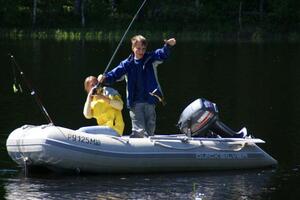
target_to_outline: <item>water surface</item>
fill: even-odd
[[[156,174],[118,175],[61,175],[44,173],[25,177],[23,173],[11,160],[7,154],[5,144],[7,136],[12,130],[25,124],[39,125],[47,122],[26,86],[22,84],[24,92],[20,94],[13,94],[12,87],[14,80],[13,72],[7,53],[13,53],[23,71],[40,98],[56,125],[76,129],[82,126],[93,125],[96,121],[83,119],[82,110],[86,95],[83,89],[83,81],[86,76],[102,73],[117,44],[112,42],[79,41],[75,42],[44,40],[0,40],[0,62],[1,68],[0,107],[0,196],[9,199],[64,199],[68,198],[89,199],[247,199],[295,199],[300,196],[299,187],[300,113],[300,43],[209,43],[177,41],[169,59],[159,67],[160,82],[166,97],[167,106],[157,106],[157,133],[178,133],[176,125],[181,111],[191,102],[197,98],[204,97],[216,103],[220,111],[220,119],[237,131],[245,125],[251,134],[266,141],[261,147],[279,161],[278,169],[239,171]],[[129,55],[130,46],[124,43],[113,62],[112,67]],[[127,108],[123,110],[126,134],[130,132],[130,121]],[[125,83],[116,83],[115,86],[125,98]],[[161,43],[150,43],[149,50],[160,47]]]

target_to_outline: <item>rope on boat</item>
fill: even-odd
[[[119,141],[125,144],[128,144],[129,142],[129,140],[126,140],[121,137],[115,136],[110,136],[111,138]]]
[[[199,141],[199,145],[191,147],[183,148],[176,147],[164,144],[160,142],[156,141],[154,141],[154,145],[156,145],[166,148],[174,149],[179,150],[190,150],[198,148],[202,146],[206,148],[215,150],[220,151],[239,151],[244,148],[247,143],[245,142],[238,143],[232,144],[230,145],[240,145],[240,147],[238,148],[222,148],[210,146],[203,143],[203,141]]]
[[[195,149],[201,147],[199,146],[195,146],[187,148],[181,148],[175,147],[168,145],[160,143],[161,142],[154,141],[154,145],[158,145],[162,147],[173,149],[180,150],[190,150]]]
[[[158,138],[150,137],[150,142],[152,139],[153,144],[156,145],[166,148],[180,150],[189,150],[196,149],[202,146],[203,147],[219,151],[240,151],[244,146],[249,143],[246,140],[245,142],[237,141],[227,142],[228,145],[240,145],[240,147],[238,148],[222,148],[210,146],[206,144],[205,145],[205,141],[199,140],[191,140],[192,141],[198,141],[199,143],[198,145],[189,147],[182,148],[164,144],[156,140],[168,140],[171,138]],[[39,126],[42,129],[53,126],[54,127],[65,137],[66,137],[63,131],[58,127],[53,124],[49,123],[51,124],[47,124]],[[114,139],[121,142],[125,144],[128,144],[130,140],[122,138],[123,137],[110,136],[110,138]],[[183,138],[172,138],[172,140],[181,140],[182,143],[189,144],[191,138],[185,137]],[[20,128],[24,129],[37,127],[33,125],[25,125]],[[25,155],[21,155],[21,157],[16,159],[26,159]],[[20,145],[20,139],[18,142],[19,150],[19,152],[21,152]],[[222,143],[224,143],[220,141],[216,141],[214,142]]]
[[[239,143],[237,144],[232,144],[235,145],[241,145],[240,147],[235,149],[231,148],[225,149],[226,148],[221,148],[210,146],[204,144],[203,141],[200,141],[200,142],[204,147],[215,150],[220,151],[239,151],[245,147],[246,143],[246,142]]]
[[[36,127],[35,125],[24,125],[20,128],[25,129]]]
[[[21,141],[24,142],[23,141],[23,138],[22,140],[21,139],[22,138],[26,135],[26,132],[23,132],[22,135],[23,136],[18,140],[16,140],[16,143],[18,147],[20,157],[15,157],[16,160],[20,160],[23,161],[24,170],[24,174],[26,178],[28,174],[28,164],[32,163],[31,162],[31,160],[26,156],[25,155],[21,150]],[[21,129],[24,129],[29,128],[34,126],[32,125],[26,125],[21,127],[23,128]]]

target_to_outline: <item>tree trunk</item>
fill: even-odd
[[[117,8],[117,1],[116,0],[111,0],[110,2],[111,4],[111,8],[113,13],[115,13]]]
[[[36,23],[36,16],[37,4],[37,0],[33,0],[33,5],[32,20],[32,26],[35,27]]]
[[[198,8],[199,8],[199,3],[200,5],[199,0],[195,0],[195,7]]]
[[[239,31],[241,31],[242,27],[242,1],[240,1],[239,10],[239,20],[238,18],[239,24]]]
[[[260,0],[259,8],[260,18],[260,22],[264,21],[263,20],[264,12],[264,0]]]
[[[82,0],[81,3],[81,26],[84,27],[85,27],[85,0]]]
[[[238,17],[239,29],[237,35],[237,39],[240,40],[240,34],[242,30],[242,1],[240,1],[239,8],[239,13],[238,11],[239,15]]]

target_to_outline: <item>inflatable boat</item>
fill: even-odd
[[[181,131],[179,134],[167,134],[150,136],[146,137],[114,136],[103,133],[95,134],[70,129],[49,124],[36,126],[32,125],[25,125],[15,130],[9,135],[6,145],[9,156],[18,164],[23,167],[38,166],[46,167],[52,170],[66,170],[80,172],[105,173],[135,173],[158,172],[187,171],[212,170],[246,169],[271,167],[277,164],[276,160],[256,145],[265,141],[249,137],[236,138],[233,132],[218,120],[216,106],[212,103],[203,99],[198,99],[191,104],[183,111],[178,124]],[[225,138],[214,134],[219,131],[228,132],[229,137]],[[203,134],[209,132],[209,136]]]
[[[38,126],[26,125],[13,131],[9,136],[7,140],[7,150],[9,155],[15,162],[21,166],[43,166],[53,170],[73,170],[78,172],[113,173],[163,172],[180,171],[216,170],[235,169],[244,169],[270,167],[276,165],[277,161],[256,145],[256,143],[264,143],[262,139],[242,138],[199,138],[189,137],[183,134],[173,135],[159,135],[142,138],[131,138],[128,136],[117,137],[103,134],[91,134],[56,126],[50,124]]]

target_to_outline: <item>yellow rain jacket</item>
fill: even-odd
[[[92,115],[97,121],[98,125],[102,126],[106,126],[110,127],[116,131],[121,136],[123,133],[124,127],[125,125],[123,119],[121,110],[116,109],[113,107],[108,103],[101,99],[96,99],[98,98],[94,97],[91,103],[91,109]],[[119,95],[115,95],[115,96],[110,95],[109,98],[112,100],[117,100],[123,102],[120,96]]]

